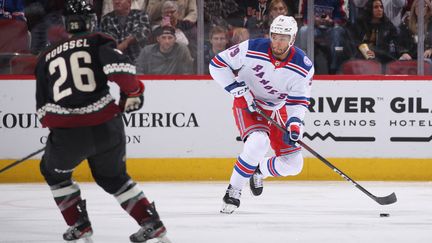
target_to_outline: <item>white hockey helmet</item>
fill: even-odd
[[[270,39],[272,33],[278,34],[287,35],[291,36],[290,44],[290,48],[294,43],[295,39],[298,29],[297,23],[295,19],[291,16],[289,16],[279,15],[279,16],[275,18],[270,26],[269,35]]]

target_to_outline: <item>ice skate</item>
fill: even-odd
[[[260,170],[258,166],[255,171],[251,177],[250,178],[249,182],[251,191],[254,196],[258,196],[262,194],[263,190],[263,175]]]
[[[141,222],[141,227],[138,232],[135,233],[130,236],[130,241],[133,242],[147,242],[147,241],[155,238],[157,243],[172,243],[166,236],[166,229],[160,219],[153,202],[148,209],[148,213],[152,216],[148,218],[142,223]]]
[[[231,214],[240,206],[240,202],[241,190],[233,188],[231,185],[229,185],[223,198],[223,203],[222,208],[219,212],[227,214]]]
[[[77,207],[80,212],[80,217],[76,223],[68,228],[66,232],[63,235],[63,239],[68,242],[77,242],[77,240],[81,239],[85,242],[92,243],[91,236],[93,232],[90,221],[89,220],[86,208],[86,202],[87,201],[83,200],[78,203]]]

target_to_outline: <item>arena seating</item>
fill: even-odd
[[[413,60],[409,61],[401,61],[397,60],[399,61],[394,61],[387,64],[386,66],[386,70],[385,74],[392,75],[417,75],[417,61]],[[431,75],[432,73],[432,65],[430,62],[426,61],[424,63],[424,74],[427,75]]]
[[[347,61],[342,65],[341,70],[341,74],[350,74],[359,75],[370,74],[368,75],[382,74],[382,64],[376,61],[372,60],[365,60],[356,59]]]

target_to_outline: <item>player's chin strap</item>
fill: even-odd
[[[284,55],[289,52],[290,49],[294,46],[295,40],[296,35],[295,34],[293,40],[290,40],[290,41],[289,45],[287,49],[283,54]]]

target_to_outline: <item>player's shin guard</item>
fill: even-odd
[[[249,135],[246,141],[242,152],[236,161],[230,181],[230,184],[235,188],[242,189],[254,172],[260,161],[263,160],[265,155],[269,149],[270,143],[268,136],[265,132],[260,131],[256,131]]]
[[[121,188],[119,192],[115,193],[114,195],[124,210],[134,218],[141,227],[139,231],[135,233],[130,236],[130,240],[133,242],[145,242],[150,239],[158,238],[160,242],[169,242],[169,240],[165,237],[166,233],[166,229],[160,219],[155,207],[154,203],[150,203],[147,199],[142,191],[138,187],[135,182],[130,180]]]
[[[64,240],[69,241],[73,241],[78,239],[85,238],[91,236],[93,232],[91,226],[86,208],[85,200],[81,200],[79,186],[70,180],[69,180],[50,187],[56,203],[61,211],[62,214],[66,222],[70,227],[63,235]]]
[[[50,187],[55,201],[61,212],[66,222],[69,226],[74,225],[80,217],[80,212],[77,206],[81,200],[80,189],[78,185],[72,181],[69,180]]]
[[[254,172],[257,166],[247,162],[243,159],[241,154],[237,159],[233,169],[233,172],[230,179],[230,184],[235,188],[237,188],[241,190],[246,182],[247,182]]]

